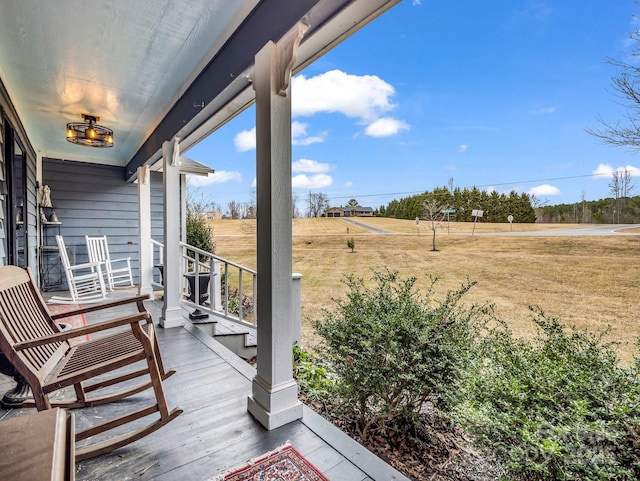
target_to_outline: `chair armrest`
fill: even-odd
[[[91,268],[96,268],[100,269],[101,264],[104,264],[101,262],[90,262],[88,263],[78,264],[71,266],[70,265],[70,270],[84,269]]]
[[[75,315],[79,315],[87,313],[120,306],[132,303],[137,303],[149,299],[150,295],[142,295],[124,299],[110,301],[105,303],[96,304],[56,314],[50,317],[55,320]]]
[[[125,325],[137,323],[146,320],[150,320],[152,316],[147,312],[143,312],[134,314],[86,326],[65,331],[47,336],[40,337],[26,341],[20,342],[14,345],[15,350],[18,351],[48,344],[59,342],[93,333],[111,329]]]
[[[125,262],[130,263],[131,257],[128,257],[126,258],[112,259],[108,262],[111,264],[119,262]]]

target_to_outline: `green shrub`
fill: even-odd
[[[366,287],[364,279],[346,277],[346,298],[334,300],[337,308],[313,324],[322,338],[321,352],[329,367],[325,369],[317,360],[298,353],[296,368],[301,385],[321,400],[329,398],[335,415],[353,426],[363,442],[375,432],[375,438],[391,433],[420,437],[417,443],[425,442],[420,426],[427,426],[429,419],[454,419],[471,437],[473,444],[486,452],[487,458],[497,461],[509,480],[543,481],[570,480],[640,480],[640,356],[629,368],[620,364],[611,344],[604,340],[605,333],[595,335],[569,328],[538,310],[534,312],[538,333],[532,340],[518,339],[500,321],[489,331],[487,321],[495,321],[490,306],[462,306],[460,300],[474,283],[467,283],[440,302],[432,300],[433,285],[424,298],[414,290],[415,278],[401,279],[397,272],[373,273],[372,286]],[[331,379],[331,387],[326,389],[323,383]]]
[[[210,253],[215,253],[215,243],[213,237],[213,230],[209,225],[205,216],[205,211],[206,205],[201,202],[197,202],[189,198],[186,205],[187,206],[186,225],[186,243],[192,246]],[[199,255],[199,259],[202,263],[208,261],[207,257],[203,255]],[[195,251],[187,251],[188,255],[195,258]]]
[[[350,238],[347,242],[347,247],[351,249],[351,252],[354,252],[355,247],[355,243],[353,238]]]
[[[475,437],[477,443],[493,454],[515,479],[536,480],[625,480],[640,479],[640,403],[639,360],[631,369],[620,366],[611,346],[603,340],[603,334],[597,336],[565,327],[556,319],[548,317],[538,310],[534,320],[539,328],[538,335],[531,341],[516,339],[506,330],[497,330],[482,340],[482,355],[475,364],[477,370],[469,380],[466,401],[457,407],[457,417]]]
[[[384,272],[373,272],[373,287],[365,287],[364,280],[348,276],[344,282],[347,287],[346,299],[333,299],[338,308],[313,324],[322,338],[321,352],[337,379],[337,394],[333,405],[339,416],[353,420],[361,438],[365,441],[372,427],[382,432],[389,428],[418,424],[424,410],[428,407],[445,409],[456,401],[466,365],[470,362],[479,331],[490,310],[482,307],[461,308],[458,304],[462,296],[472,287],[472,283],[465,284],[457,291],[449,293],[443,303],[431,300],[431,288],[426,298],[414,290],[415,278],[401,279],[398,272]]]
[[[296,344],[293,347],[293,360],[294,376],[298,383],[300,393],[310,400],[326,400],[330,395],[335,384],[330,378],[327,370],[317,358]]]

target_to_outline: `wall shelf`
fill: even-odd
[[[39,258],[40,284],[41,290],[45,291],[60,288],[63,284],[63,270],[59,255],[59,251],[56,240],[56,235],[60,235],[60,227],[62,223],[58,221],[54,222],[40,220],[40,244],[39,248],[40,252]],[[46,207],[40,206],[41,217],[48,218],[54,207]]]

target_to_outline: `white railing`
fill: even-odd
[[[152,275],[152,287],[155,289],[163,289],[163,269],[164,249],[164,245],[161,243],[150,238],[152,253],[153,265],[159,269],[158,277],[159,281],[155,281],[156,275],[155,271]]]
[[[256,308],[257,276],[256,271],[216,255],[180,242],[181,270],[183,280],[182,289],[182,302],[184,306],[213,316],[231,321],[252,329],[257,329]],[[293,273],[292,278],[292,333],[294,341],[300,342],[301,302],[301,283],[302,275]],[[164,244],[151,239],[154,264],[159,270],[159,282],[154,281],[153,286],[162,289]],[[193,281],[193,295],[190,295],[189,281]]]
[[[233,321],[252,328],[256,327],[255,311],[256,307],[257,273],[253,270],[218,256],[181,242],[180,247],[182,262],[182,271],[185,279],[183,289],[184,304],[209,314]],[[190,284],[193,284],[193,293],[190,292]]]

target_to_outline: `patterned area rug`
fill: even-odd
[[[330,481],[319,470],[310,463],[292,446],[287,444],[285,446],[249,462],[248,464],[240,468],[232,470],[226,474],[213,479],[212,481]]]
[[[55,323],[62,324],[68,324],[75,328],[86,326],[87,324],[84,314],[81,314],[57,319]],[[47,304],[47,308],[52,315],[66,312],[82,308],[81,304],[73,305],[75,304]],[[73,345],[87,341],[90,341],[90,336],[87,335],[82,337],[71,339],[70,342]]]

